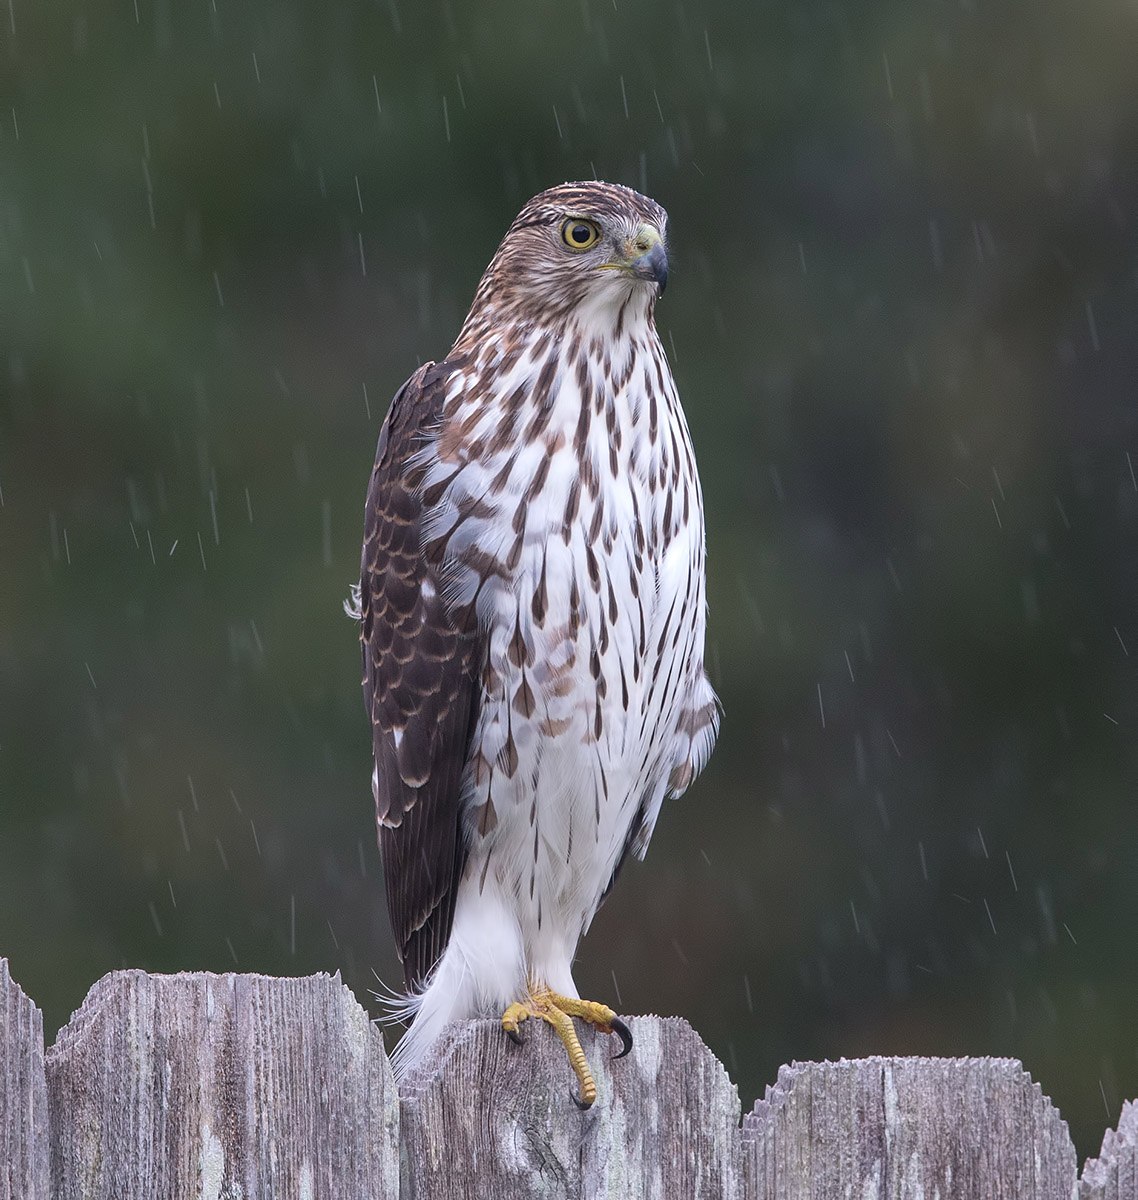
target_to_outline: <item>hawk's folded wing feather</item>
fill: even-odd
[[[364,700],[372,725],[375,767],[374,790],[390,917],[409,989],[421,984],[446,947],[453,919],[456,891],[467,853],[461,817],[463,779],[478,703],[482,648],[472,613],[447,607],[443,586],[423,554],[421,476],[416,456],[437,425],[448,372],[444,365],[426,364],[405,383],[395,397],[382,430],[367,498],[360,595]]]

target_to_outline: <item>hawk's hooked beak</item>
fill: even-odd
[[[636,278],[655,282],[657,286],[657,295],[663,295],[668,279],[668,262],[666,250],[660,235],[655,228],[649,225],[642,225],[637,234],[628,244],[629,264],[631,272]]]

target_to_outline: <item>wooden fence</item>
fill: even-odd
[[[518,1051],[491,1020],[453,1026],[424,1067],[397,1092],[379,1033],[338,977],[276,979],[253,975],[114,973],[100,980],[45,1054],[40,1013],[14,982],[0,958],[0,1200],[442,1200],[558,1197],[738,1200],[935,1200],[1138,1200],[1138,1105],[1129,1104],[1080,1179],[1065,1122],[1018,1063],[1010,1060],[885,1058],[786,1066],[742,1122],[737,1092],[723,1068],[686,1022],[675,1018],[633,1017],[634,1052],[610,1066],[607,1039],[583,1038],[601,1090],[595,1108],[582,1113],[570,1101],[570,1079],[562,1050],[548,1029],[533,1022],[527,1049]]]

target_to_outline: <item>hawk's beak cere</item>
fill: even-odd
[[[631,272],[636,278],[653,281],[657,284],[657,295],[663,295],[668,279],[668,261],[665,247],[658,231],[652,226],[646,224],[641,226],[636,235],[627,245],[627,250]]]

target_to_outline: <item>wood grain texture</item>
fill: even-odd
[[[577,1087],[562,1047],[546,1024],[527,1022],[527,1045],[519,1048],[508,1040],[497,1021],[473,1021],[451,1026],[419,1069],[404,1081],[402,1092],[403,1200],[529,1200],[533,1198],[632,1200],[725,1200],[739,1195],[739,1096],[724,1069],[688,1024],[679,1018],[636,1017],[627,1019],[636,1044],[628,1057],[611,1062],[615,1039],[583,1029],[582,1042],[598,1083],[599,1099],[588,1113],[577,1110],[570,1095]]]
[[[1124,1104],[1117,1129],[1106,1131],[1099,1157],[1086,1162],[1079,1187],[1079,1200],[1138,1200],[1138,1102],[1129,1101]]]
[[[45,1077],[42,1014],[11,978],[7,960],[0,957],[0,1200],[47,1200],[49,1194],[47,1096]]]
[[[51,1177],[55,1200],[224,1200],[326,1200],[394,1200],[398,1195],[398,1102],[379,1034],[337,975],[278,980],[254,975],[188,974],[162,977],[129,970],[109,975],[96,984],[46,1056],[51,1129]]]
[[[986,1200],[1072,1200],[1077,1164],[1066,1124],[1017,1061],[1000,1059],[869,1058],[861,1060],[782,1067],[777,1082],[746,1118],[743,1127],[743,1162],[747,1200],[825,1200],[843,1198],[982,1197]]]
[[[504,1037],[497,1021],[468,1021],[449,1028],[428,1059],[405,1083],[401,1106],[378,1032],[337,976],[279,979],[242,975],[114,973],[99,982],[45,1057],[40,1013],[14,982],[0,958],[0,1200],[132,1200],[136,1197],[205,1200],[436,1200],[542,1198],[629,1200],[857,1200],[972,1197],[1001,1200],[1138,1200],[1138,1102],[1128,1102],[1079,1182],[1066,1124],[1017,1062],[1003,1059],[882,1058],[786,1066],[739,1128],[739,1097],[726,1072],[686,1022],[676,1018],[629,1018],[636,1044],[629,1058],[610,1063],[613,1041],[585,1030],[582,1039],[601,1090],[594,1109],[582,1114],[571,1101],[576,1086],[560,1043],[543,1023],[528,1026],[529,1045],[518,1049]]]

